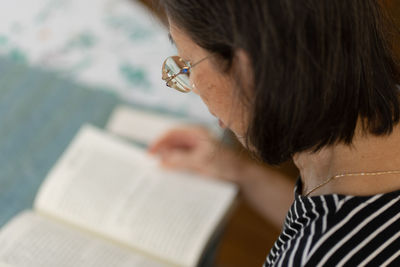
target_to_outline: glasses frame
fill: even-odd
[[[210,57],[208,56],[207,56],[201,59],[195,63],[194,64],[190,64],[190,62],[183,60],[180,56],[174,55],[176,56],[170,56],[165,59],[162,65],[162,80],[166,81],[166,86],[174,89],[180,92],[184,93],[188,93],[192,91],[193,87],[190,85],[187,86],[181,83],[175,79],[177,76],[184,74],[189,76],[192,69],[193,68],[200,63],[206,59]],[[168,59],[172,59],[175,62],[182,62],[184,65],[184,67],[181,67],[179,72],[174,74],[170,76],[167,70],[166,69],[166,63]],[[176,84],[179,83],[179,84],[183,88],[181,88]]]

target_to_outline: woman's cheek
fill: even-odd
[[[198,82],[198,79],[195,73],[193,73],[195,72],[191,73],[190,77],[190,81],[192,88],[193,93],[198,94],[196,95],[200,95],[199,86],[197,80]]]
[[[208,103],[207,90],[208,85],[204,83],[206,82],[205,77],[202,77],[202,75],[197,75],[197,72],[195,72],[191,75],[190,79],[193,89],[192,91],[196,94],[199,95],[206,104]]]

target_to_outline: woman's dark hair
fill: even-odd
[[[169,19],[193,39],[195,43],[227,62],[228,70],[233,68],[237,51],[242,50],[248,55],[253,71],[254,86],[251,99],[247,102],[251,115],[247,138],[248,143],[255,147],[260,158],[271,164],[278,164],[289,159],[295,153],[308,150],[316,151],[322,147],[340,142],[351,144],[359,120],[364,131],[377,135],[390,134],[399,120],[400,113],[397,83],[400,81],[399,64],[393,51],[393,39],[397,34],[378,0],[185,0],[159,0]]]

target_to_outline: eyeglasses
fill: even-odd
[[[209,57],[206,57],[191,65],[190,62],[184,60],[178,56],[171,56],[164,60],[162,67],[162,78],[166,83],[167,86],[177,90],[181,92],[186,93],[190,92],[194,88],[190,82],[190,77],[189,79],[190,73],[192,68]]]

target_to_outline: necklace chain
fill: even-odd
[[[346,176],[373,176],[387,174],[400,174],[400,170],[395,170],[391,171],[383,171],[369,172],[349,173],[344,173],[332,176],[327,179],[313,188],[308,191],[303,195],[308,196],[311,194],[311,193],[330,182],[333,180]]]

